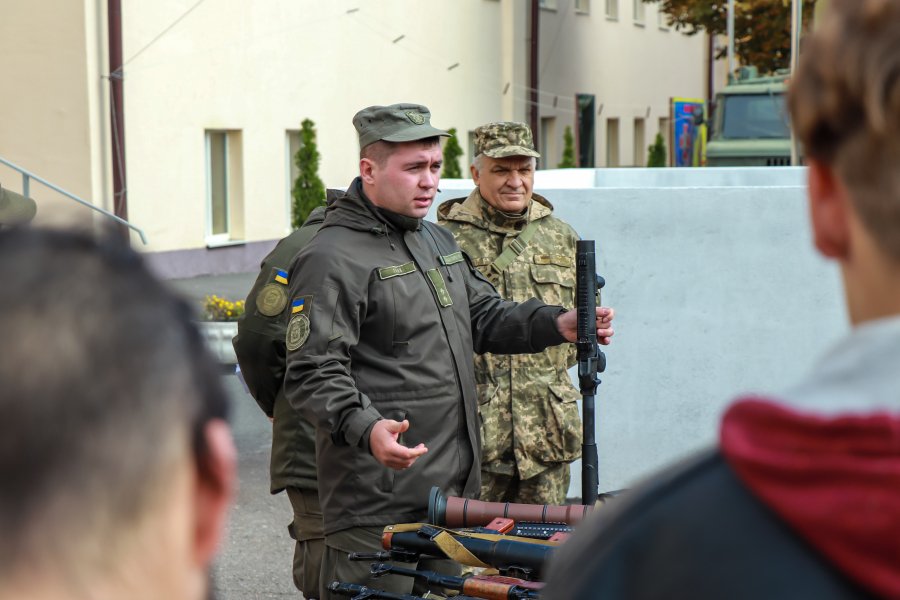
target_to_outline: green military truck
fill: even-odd
[[[743,67],[737,80],[730,83],[717,94],[711,136],[706,149],[707,166],[787,166],[791,164],[790,132],[787,108],[785,102],[785,92],[788,75],[782,74],[764,77],[756,77],[756,68]]]

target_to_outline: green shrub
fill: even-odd
[[[667,157],[665,144],[661,133],[657,133],[653,144],[648,147],[648,154],[647,167],[663,167],[667,166]]]

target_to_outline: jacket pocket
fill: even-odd
[[[532,264],[530,269],[535,295],[544,303],[569,307],[573,307],[576,282],[576,275],[574,267],[569,267],[553,264]]]
[[[558,383],[550,383],[547,390],[548,395],[547,404],[549,409],[547,415],[547,425],[545,439],[546,462],[570,462],[581,457],[581,446],[583,439],[582,423],[579,414],[576,400],[578,395],[570,384]]]
[[[492,462],[500,458],[504,450],[503,441],[501,434],[502,430],[501,424],[504,419],[509,420],[510,415],[506,414],[508,407],[502,406],[496,395],[500,385],[492,383],[476,384],[476,389],[479,406],[479,411],[481,430],[482,450],[481,455],[483,464]]]

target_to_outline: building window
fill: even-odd
[[[635,23],[643,25],[645,22],[645,5],[643,0],[633,0],[633,17]]]
[[[541,128],[539,140],[541,157],[538,161],[538,166],[543,169],[554,168],[557,162],[555,117],[541,117]]]
[[[207,191],[207,245],[219,245],[243,238],[243,204],[241,162],[241,132],[235,131],[207,130],[206,135]]]
[[[618,0],[605,0],[605,13],[607,18],[610,19],[617,20],[619,15],[618,14]]]
[[[586,14],[590,14],[590,0],[575,0],[575,9],[576,13]]]
[[[665,12],[657,5],[657,20],[659,29],[668,31],[669,27],[668,18]]]
[[[557,8],[557,0],[539,0],[539,5],[541,9],[556,10]]]
[[[607,120],[607,154],[606,167],[617,167],[620,165],[619,154],[619,118],[611,118]]]
[[[299,174],[299,170],[296,164],[295,157],[301,146],[300,130],[288,130],[286,133],[286,166],[285,170],[287,178],[286,185],[286,192],[285,209],[286,221],[288,225],[287,229],[290,230],[292,221],[291,210],[293,199],[292,193],[294,184]]]
[[[577,112],[576,116],[578,161],[578,167],[595,167],[595,96],[590,94],[576,94]]]
[[[645,118],[634,118],[634,138],[633,165],[636,167],[640,167],[645,165],[645,157],[647,152],[645,134]]]

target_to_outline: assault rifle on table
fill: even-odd
[[[382,546],[386,552],[364,553],[350,553],[349,558],[355,560],[415,562],[422,556],[446,557],[465,565],[477,567],[491,567],[497,570],[500,574],[530,580],[540,580],[547,560],[558,544],[547,540],[532,539],[498,534],[444,529],[427,524],[417,523],[413,524],[401,524],[385,527],[382,537]]]
[[[419,579],[430,585],[458,591],[469,596],[489,600],[522,600],[539,598],[539,590],[543,587],[542,583],[532,582],[510,577],[473,575],[468,577],[462,577],[443,574],[432,571],[418,570],[382,563],[374,563],[371,568],[371,575],[375,578],[391,574],[402,575]]]
[[[348,596],[355,600],[427,600],[420,596],[391,592],[367,587],[356,584],[335,581],[328,585],[329,590],[337,595]],[[455,600],[478,600],[467,596],[459,595],[454,597]]]

